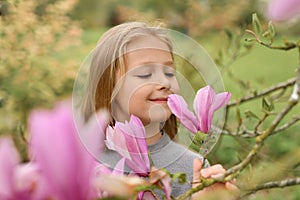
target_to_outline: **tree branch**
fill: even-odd
[[[217,179],[213,179],[210,178],[206,179],[202,179],[198,186],[194,188],[189,189],[187,192],[181,195],[174,199],[177,200],[185,200],[187,199],[193,194],[217,182],[221,182],[223,180]]]
[[[276,134],[275,133],[283,131],[283,130],[287,129],[299,121],[300,121],[300,115],[297,116],[293,118],[292,119],[291,121],[285,124],[280,127],[276,128],[272,133],[272,134]]]
[[[223,182],[230,181],[237,177],[243,169],[245,169],[253,159],[259,152],[267,138],[276,131],[278,131],[289,127],[293,124],[299,121],[300,116],[294,119],[290,122],[278,128],[277,127],[282,120],[293,108],[299,102],[300,86],[300,65],[299,65],[296,78],[293,78],[264,90],[259,93],[252,94],[238,100],[227,105],[227,109],[230,107],[235,106],[247,101],[258,98],[271,93],[279,89],[285,89],[290,86],[294,85],[294,89],[291,95],[287,105],[277,114],[275,118],[272,122],[269,128],[260,133],[256,136],[254,145],[247,155],[241,162],[227,170],[221,177],[215,178],[202,179],[198,186],[189,190],[185,193],[176,198],[176,200],[184,200],[188,198],[193,194],[217,182]],[[271,188],[278,187],[284,187],[293,185],[300,184],[300,176],[299,178],[289,179],[281,181],[273,182],[269,182],[258,186],[254,188],[254,191]],[[292,48],[298,47],[299,53],[300,55],[300,42],[295,45],[288,46],[286,42],[284,47],[275,47],[270,44],[266,44],[260,41],[255,34],[252,32],[258,42],[267,47],[274,49],[288,50]],[[260,124],[260,121],[253,132],[253,134],[256,134],[257,128]],[[263,122],[266,116],[261,119]]]
[[[290,79],[289,79],[276,85],[266,89],[258,93],[252,94],[244,97],[238,100],[231,102],[228,105],[227,103],[227,107],[232,107],[238,105],[247,101],[249,101],[269,94],[276,91],[277,90],[289,87],[295,84],[296,80],[296,78],[292,78]]]
[[[275,129],[279,123],[283,118],[298,102],[299,101],[289,101],[287,106],[281,111],[273,121],[270,127],[266,130],[260,135],[256,137],[256,142],[255,144],[248,154],[244,160],[243,160],[238,164],[227,170],[225,174],[222,176],[218,178],[212,179],[202,179],[200,184],[197,188],[192,188],[182,195],[176,198],[176,200],[184,200],[191,196],[192,194],[197,192],[204,188],[209,186],[217,182],[224,182],[232,180],[236,177],[238,176],[239,172],[243,170],[252,160],[257,154],[267,138]]]
[[[266,120],[269,115],[270,114],[266,113],[264,115],[258,122],[254,129],[254,133],[257,134],[259,126]]]
[[[237,136],[247,138],[252,138],[262,134],[262,132],[257,131],[257,132],[245,129],[238,132],[232,132],[225,130],[220,130],[222,129],[218,130],[221,131],[221,134],[226,135]],[[291,121],[290,121],[279,127],[274,130],[271,134],[272,135],[285,130],[287,129],[296,123],[300,121],[300,115],[297,116],[292,118]]]
[[[260,135],[256,137],[256,142],[255,144],[248,154],[244,160],[243,160],[238,164],[227,170],[225,174],[224,175],[224,180],[232,180],[232,178],[236,177],[239,173],[241,171],[248,165],[257,154],[262,146],[263,146],[264,142],[267,138],[275,129],[280,122],[286,115],[298,102],[299,101],[289,101],[287,106],[279,113],[278,113],[276,117],[273,121],[270,127],[266,130]]]
[[[249,192],[244,195],[245,196],[247,196],[261,190],[267,189],[278,188],[288,187],[289,186],[300,185],[300,177],[295,177],[297,178],[292,178],[279,181],[274,181],[265,183],[261,185],[259,185],[253,188],[248,190]]]
[[[249,30],[245,30],[245,31],[253,36],[254,36],[255,40],[260,44],[268,48],[272,49],[281,50],[285,50],[285,51],[293,49],[298,47],[299,49],[299,44],[297,43],[284,41],[284,45],[286,46],[272,46],[272,43],[268,44],[262,41],[253,31]]]

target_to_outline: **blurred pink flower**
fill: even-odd
[[[144,127],[140,119],[133,115],[131,115],[130,121],[124,123],[116,122],[114,129],[112,127],[108,127],[106,134],[106,144],[108,148],[117,152],[121,157],[125,159],[125,161],[128,166],[133,172],[135,174],[142,176],[147,176],[150,171],[150,161],[148,155],[148,147],[146,141],[146,136]]]
[[[298,0],[270,0],[268,6],[267,15],[270,20],[277,21],[284,21],[295,17],[300,16],[300,1]]]
[[[121,197],[128,199],[132,199],[133,196],[137,195],[137,187],[145,186],[149,186],[149,183],[144,179],[137,176],[121,176],[117,174],[102,174],[96,178],[94,181],[94,187],[97,188],[101,189],[102,191],[106,191],[107,196],[112,194]],[[139,197],[136,199],[140,199]]]
[[[138,193],[138,195],[137,200],[145,200],[143,199],[150,200],[157,200],[157,197],[154,196],[151,191],[142,191]]]
[[[199,89],[195,97],[193,105],[194,111],[196,115],[188,109],[188,106],[184,99],[179,95],[175,94],[169,95],[168,100],[168,105],[171,111],[175,116],[179,118],[180,122],[190,131],[195,134],[199,131],[206,133],[208,133],[210,129],[212,122],[213,115],[215,111],[227,104],[230,99],[231,95],[230,93],[226,92],[221,93],[217,94],[214,91],[210,86],[206,86],[206,87]]]
[[[95,175],[95,168],[99,165],[87,150],[83,146],[79,140],[74,123],[71,105],[66,102],[62,102],[55,107],[52,111],[41,110],[37,110],[32,113],[29,119],[29,126],[30,138],[29,149],[32,160],[37,164],[46,180],[47,186],[53,196],[54,199],[64,200],[71,199],[83,200],[91,199],[96,197],[96,192],[92,185],[93,178]],[[104,133],[105,127],[99,127],[93,123],[97,123],[97,119],[91,124],[85,129],[93,133],[88,133],[84,140],[85,144],[95,144],[93,140],[95,140],[94,135],[98,134],[97,141],[97,145],[103,146],[104,138]],[[80,131],[84,131],[84,128],[79,128]],[[104,121],[108,119],[102,118],[104,119],[98,119]],[[106,123],[100,123],[102,126]]]
[[[40,175],[38,167],[32,163],[21,164],[19,155],[12,142],[9,138],[2,138],[0,141],[0,200],[16,199],[29,200],[42,199],[46,199],[46,197],[50,197],[47,192],[47,188],[43,187],[45,186],[43,178]]]

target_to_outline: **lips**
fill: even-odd
[[[151,102],[158,103],[167,103],[168,98],[167,98],[161,97],[163,98],[156,98],[150,99]]]

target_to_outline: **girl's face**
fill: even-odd
[[[167,45],[161,41],[154,37],[144,37],[136,40],[128,45],[128,52],[125,57],[126,74],[121,77],[117,73],[117,82],[115,90],[117,90],[117,94],[112,104],[113,116],[117,121],[122,121],[129,120],[130,114],[132,114],[140,118],[145,126],[146,125],[152,122],[164,122],[170,117],[171,113],[167,104],[167,98],[169,94],[178,93],[179,89],[178,83],[175,74],[173,59]]]

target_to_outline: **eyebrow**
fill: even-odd
[[[170,60],[171,61],[166,61],[161,64],[168,66],[173,65],[174,65],[174,62]],[[142,62],[141,65],[155,64],[156,64],[156,62],[148,61],[144,61],[146,62]]]

